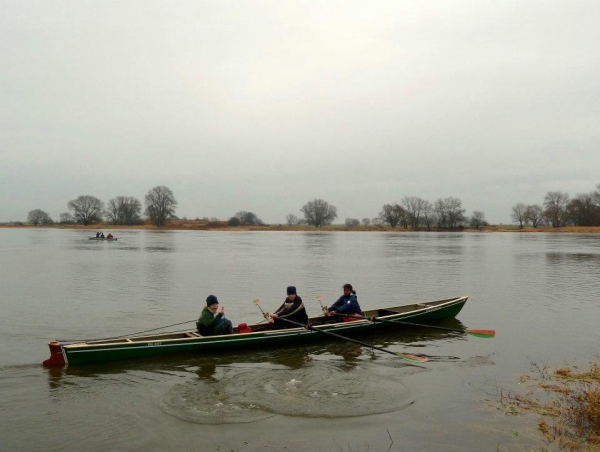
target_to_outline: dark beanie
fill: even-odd
[[[218,304],[219,303],[217,297],[213,295],[209,295],[206,300],[207,306],[210,306],[214,304]]]
[[[296,294],[296,287],[294,286],[288,286],[287,289],[287,293],[288,295],[292,294]]]

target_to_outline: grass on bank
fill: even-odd
[[[535,365],[532,373],[521,376],[520,381],[527,389],[526,395],[513,392],[501,392],[499,399],[507,414],[514,415],[533,413],[540,415],[537,427],[549,445],[556,445],[562,450],[576,451],[581,450],[596,452],[600,451],[600,358],[590,364],[589,370],[578,370],[575,366],[556,369],[552,371],[546,368]]]
[[[235,231],[313,231],[332,232],[347,231],[358,232],[362,231],[375,232],[413,232],[411,228],[407,229],[398,227],[394,228],[383,226],[368,226],[348,227],[344,225],[333,225],[320,228],[315,228],[311,226],[301,225],[292,226],[285,224],[268,224],[257,226],[229,226],[226,221],[186,220],[180,219],[171,221],[166,225],[160,228],[146,222],[140,225],[116,225],[106,222],[88,225],[55,223],[51,225],[42,225],[34,226],[30,224],[18,222],[0,223],[0,227],[19,228],[47,228],[70,229],[87,229],[97,231],[126,230],[130,229],[139,230],[212,230]],[[471,228],[465,228],[461,231],[468,232],[557,232],[582,233],[600,233],[600,227],[575,227],[553,228],[525,228],[521,229],[513,225],[502,225],[496,226],[492,225],[483,227],[479,230]],[[426,232],[427,228],[421,227],[418,232]],[[430,230],[439,232],[436,227]]]

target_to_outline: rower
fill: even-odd
[[[354,317],[354,315],[362,316],[363,314],[357,299],[356,293],[351,284],[345,284],[343,287],[343,295],[330,307],[328,309],[326,313],[327,316],[336,315],[348,315],[341,318],[344,321],[353,321],[361,318],[359,317]]]

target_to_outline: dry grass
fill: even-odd
[[[410,229],[370,226],[361,226],[350,228],[343,225],[333,225],[317,229],[306,225],[294,226],[289,226],[285,224],[273,224],[258,226],[245,226],[231,227],[224,221],[186,220],[173,220],[165,226],[158,228],[148,223],[130,226],[116,225],[105,222],[86,226],[79,224],[57,224],[42,226],[35,226],[25,223],[0,223],[0,227],[41,228],[76,229],[103,230],[126,230],[130,229],[157,230],[207,230],[240,231],[309,231],[330,232],[361,232],[365,231],[372,232],[414,232]],[[515,226],[487,226],[478,230],[466,228],[462,232],[545,232],[592,233],[600,233],[600,227],[576,227],[554,228],[526,228],[520,229]],[[419,231],[427,231],[424,227]]]
[[[600,233],[600,226],[590,226],[586,227],[580,226],[573,226],[557,228],[547,227],[537,227],[539,228],[526,227],[521,229],[516,226],[511,226],[506,225],[502,226],[487,226],[481,229],[484,232],[518,232],[537,233],[541,232],[558,233]]]
[[[600,451],[600,360],[591,363],[589,371],[578,371],[574,368],[563,367],[551,372],[536,366],[532,374],[520,378],[521,383],[528,382],[527,395],[512,393],[507,394],[501,393],[500,398],[500,403],[508,409],[508,414],[515,415],[531,412],[539,414],[538,430],[542,433],[547,442],[557,444],[560,449],[575,451],[579,450]]]

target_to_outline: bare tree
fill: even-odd
[[[435,202],[433,209],[437,221],[437,225],[439,229],[443,229],[447,227],[447,218],[444,200],[442,198],[438,198]]]
[[[112,199],[108,202],[105,214],[110,221],[114,224],[126,225],[135,224],[139,224],[141,221],[141,202],[134,197],[118,196]]]
[[[66,212],[60,214],[60,223],[63,224],[69,224],[74,223],[74,219],[70,213]]]
[[[594,226],[600,224],[600,207],[594,203],[594,193],[593,193],[579,195],[570,201],[567,207],[568,216],[572,223],[577,226]]]
[[[459,198],[453,197],[449,197],[444,200],[446,204],[448,219],[449,228],[452,229],[462,225],[465,219],[464,215],[465,211],[462,207],[462,202]]]
[[[292,225],[297,225],[299,224],[299,220],[297,216],[294,214],[288,214],[286,217],[286,218],[287,225],[294,226]]]
[[[422,211],[423,219],[428,231],[432,230],[431,229],[431,224],[434,218],[434,213],[432,204],[428,201],[424,200]]]
[[[487,223],[485,219],[485,214],[481,211],[473,211],[473,213],[470,219],[470,225],[478,230],[483,226],[487,225]]]
[[[362,224],[366,227],[370,226],[371,222],[372,221],[368,218],[363,218],[362,220]]]
[[[241,225],[262,225],[263,223],[261,219],[254,213],[252,212],[242,211],[240,211],[236,213],[235,217],[239,219]]]
[[[39,224],[43,225],[52,224],[53,222],[49,214],[45,212],[40,209],[34,209],[28,213],[28,222],[34,225],[38,225]]]
[[[337,218],[337,209],[336,207],[321,199],[315,199],[308,202],[300,209],[304,214],[306,222],[311,226],[320,227],[330,225],[335,218]]]
[[[406,213],[402,206],[396,203],[392,204],[386,204],[382,207],[382,211],[378,214],[382,224],[387,224],[391,227],[394,228],[399,225],[402,221],[406,219]]]
[[[453,229],[463,224],[465,220],[464,214],[466,210],[462,208],[462,202],[459,198],[453,197],[448,197],[443,199],[439,198],[435,203],[434,210],[437,216],[438,224],[438,228],[444,228]]]
[[[355,218],[346,218],[345,221],[345,226],[348,227],[356,227],[360,226],[360,220],[359,220]]]
[[[69,201],[67,205],[73,212],[73,216],[76,222],[86,225],[96,223],[102,221],[103,203],[100,199],[93,196],[87,195],[83,195],[74,200]]]
[[[158,186],[151,189],[145,196],[145,213],[153,224],[158,227],[165,225],[169,220],[175,217],[175,209],[178,204],[171,190],[165,186]]]
[[[531,222],[533,228],[537,228],[542,222],[543,218],[543,210],[541,206],[536,204],[537,205],[531,205],[527,206],[525,216],[525,222]]]
[[[593,198],[596,205],[600,207],[600,183],[596,185],[596,191],[593,192]]]
[[[417,197],[403,197],[402,202],[403,206],[406,212],[407,221],[411,226],[413,230],[418,230],[420,218],[424,207],[427,202],[421,198]]]
[[[554,228],[558,228],[565,225],[568,214],[567,210],[567,206],[569,202],[569,197],[567,193],[558,191],[553,191],[546,194],[544,198],[544,205],[545,209],[544,214],[548,219]]]
[[[512,207],[512,212],[511,217],[514,222],[519,222],[519,228],[523,228],[523,227],[527,222],[526,216],[527,208],[526,204],[521,203],[517,203],[516,205]]]

